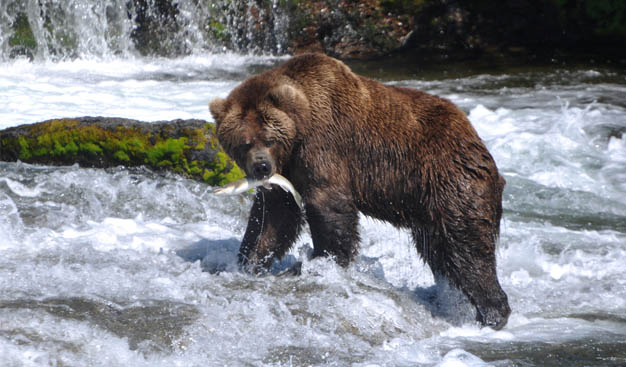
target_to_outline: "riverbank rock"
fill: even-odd
[[[386,9],[375,0],[370,0],[355,2],[344,0],[308,1],[308,7],[301,11],[309,14],[299,17],[310,20],[300,28],[294,27],[290,46],[290,50],[295,53],[314,50],[321,51],[329,55],[343,59],[365,59],[379,57],[401,49],[406,44],[413,27],[413,17],[409,14]]]
[[[202,120],[179,120],[154,122],[150,123],[120,118],[98,117],[80,117],[76,118],[58,119],[8,128],[0,131],[0,160],[53,165],[70,165],[76,163],[82,166],[103,168],[115,166],[144,166],[156,171],[169,171],[216,186],[222,185],[243,177],[243,173],[237,166],[223,151],[216,138],[214,125]]]

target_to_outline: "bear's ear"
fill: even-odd
[[[297,104],[305,100],[303,93],[293,86],[287,84],[283,84],[279,86],[274,88],[268,93],[268,97],[273,104],[277,107],[285,107],[287,106],[296,107]]]
[[[226,100],[218,97],[219,98],[215,98],[209,102],[209,108],[211,113],[213,117],[216,122],[220,121],[224,117],[226,104]]]

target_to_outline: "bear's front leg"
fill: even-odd
[[[282,257],[289,249],[299,235],[303,221],[303,216],[300,209],[290,194],[279,188],[275,187],[270,190],[263,188],[257,190],[249,218],[247,228],[242,241],[239,254],[239,263],[245,268],[254,272],[269,268],[274,259]]]
[[[330,189],[316,189],[311,192],[307,199],[306,208],[307,221],[309,225],[314,246],[313,257],[324,256],[331,256],[342,266],[347,267],[356,254],[359,241],[358,224],[358,212],[350,196]]]

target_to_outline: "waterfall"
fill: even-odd
[[[135,52],[130,36],[133,28],[134,11],[125,0],[89,1],[77,0],[6,0],[0,7],[0,56],[4,59],[19,56],[26,56],[37,59],[53,59],[95,56],[104,57]]]
[[[38,60],[56,60],[78,58],[97,58],[130,57],[146,55],[173,57],[204,52],[218,52],[228,50],[243,53],[283,54],[288,51],[289,33],[289,9],[293,7],[292,1],[278,0],[220,0],[216,1],[204,0],[3,0],[0,4],[0,61],[20,57]]]

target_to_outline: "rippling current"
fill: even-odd
[[[120,167],[106,170],[0,163],[0,366],[200,366],[625,366],[626,354],[626,72],[615,67],[598,65],[471,69],[451,74],[444,65],[432,70],[413,69],[386,75],[390,65],[354,64],[355,70],[391,84],[417,88],[451,99],[465,111],[494,156],[507,181],[500,243],[497,255],[499,277],[514,310],[507,326],[500,331],[477,327],[468,302],[444,284],[436,284],[427,266],[419,259],[407,233],[370,218],[361,217],[362,249],[354,265],[345,270],[324,259],[309,260],[311,237],[305,233],[282,262],[274,264],[271,275],[258,277],[239,272],[235,260],[251,203],[251,196],[213,197],[208,186],[190,180]],[[52,118],[91,115],[126,117],[150,121],[180,118],[211,119],[206,104],[212,97],[224,96],[243,79],[282,60],[274,58],[227,55],[196,56],[172,60],[144,59],[81,60],[58,62],[11,61],[0,64],[0,128]],[[301,261],[301,276],[282,275],[281,271]]]

